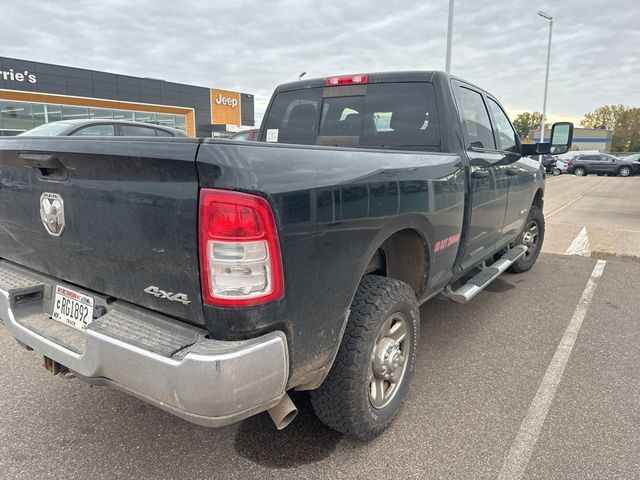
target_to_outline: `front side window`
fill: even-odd
[[[507,116],[499,105],[492,99],[488,97],[488,106],[495,124],[496,135],[499,149],[503,151],[517,152],[518,150],[515,132]]]
[[[114,136],[114,124],[102,124],[100,125],[93,125],[82,128],[76,131],[71,134],[73,136]]]
[[[467,135],[467,147],[471,147],[492,150],[496,148],[491,125],[486,107],[481,94],[478,92],[462,86],[458,86],[456,90],[456,98],[462,122]]]

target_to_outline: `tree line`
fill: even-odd
[[[584,128],[605,129],[612,132],[611,152],[635,152],[640,151],[640,108],[625,107],[623,104],[602,106],[584,115],[579,124]],[[539,131],[542,118],[541,112],[523,112],[515,116],[513,124],[519,136],[524,139],[529,136],[530,131]],[[545,125],[546,129],[550,125]]]

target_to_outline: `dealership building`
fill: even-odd
[[[138,121],[181,129],[190,136],[211,137],[226,131],[232,131],[254,126],[254,96],[247,93],[175,83],[152,78],[143,78],[10,58],[0,57],[0,136],[13,136],[42,124],[67,119],[110,119]]]

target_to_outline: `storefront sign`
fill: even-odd
[[[211,100],[212,124],[219,125],[241,125],[240,104],[240,93],[236,92],[216,89],[211,89]]]
[[[0,70],[0,78],[6,81],[23,82],[29,82],[27,83],[35,84],[37,81],[36,75],[26,70],[24,71],[15,71],[11,68],[7,70]]]

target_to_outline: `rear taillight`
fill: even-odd
[[[327,78],[325,82],[325,86],[336,86],[343,85],[360,84],[364,84],[368,83],[368,74],[357,74],[355,75],[347,75],[343,76],[331,77]]]
[[[229,307],[247,306],[266,303],[280,298],[284,291],[284,285],[279,243],[274,217],[269,203],[261,197],[237,192],[208,189],[202,189],[200,193],[199,218],[199,240],[200,270],[203,301],[207,305]]]
[[[573,159],[571,159],[567,162],[567,166],[571,166],[573,163]]]

